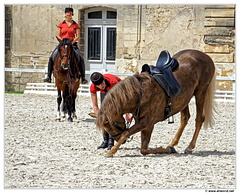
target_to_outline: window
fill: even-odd
[[[106,54],[107,60],[115,60],[116,48],[116,28],[107,28],[107,40],[106,45],[107,43],[106,49],[107,47]]]
[[[94,12],[89,12],[88,14],[88,18],[91,19],[102,19],[102,11],[96,11]]]
[[[116,19],[117,17],[117,12],[113,11],[107,11],[107,19]]]
[[[109,20],[109,19],[116,20],[117,18],[117,12],[115,11],[105,10],[101,11],[96,10],[92,11],[91,11],[87,13],[87,19],[91,19],[90,20],[94,19],[98,19]]]
[[[103,70],[107,72],[115,72],[116,49],[117,33],[116,27],[117,17],[117,10],[115,9],[104,7],[95,7],[85,10],[85,15],[84,22],[85,26],[84,35],[86,40],[84,45],[86,50],[85,55],[85,59],[86,69],[90,69],[90,71],[99,71],[99,72]]]
[[[101,28],[99,27],[89,27],[88,30],[88,60],[100,60],[100,55],[101,57],[100,53],[101,43]]]

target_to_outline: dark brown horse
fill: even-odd
[[[79,87],[79,80],[77,77],[79,71],[78,67],[77,62],[73,48],[72,43],[69,39],[66,38],[61,41],[60,42],[57,48],[58,52],[58,53],[55,60],[54,61],[54,75],[57,88],[58,95],[57,99],[58,107],[58,113],[56,119],[56,120],[60,120],[61,119],[60,114],[60,107],[63,97],[62,112],[62,118],[65,118],[65,114],[68,113],[68,121],[71,122],[73,121],[73,118],[76,118],[75,109],[75,100],[77,95],[77,91]]]
[[[173,56],[179,63],[179,68],[173,72],[174,76],[181,86],[181,92],[176,96],[172,98],[172,111],[171,116],[179,112],[181,113],[181,124],[175,136],[170,144],[165,148],[161,147],[149,150],[148,146],[154,126],[156,123],[165,119],[164,112],[165,108],[168,104],[168,97],[163,90],[149,74],[145,72],[131,76],[120,82],[108,92],[101,106],[96,123],[98,128],[105,129],[117,142],[105,156],[113,156],[117,151],[122,143],[123,143],[132,135],[141,131],[141,153],[144,155],[148,154],[173,153],[175,152],[174,146],[177,145],[184,129],[187,124],[190,117],[189,108],[188,104],[193,96],[195,96],[197,113],[196,116],[195,132],[191,141],[184,153],[191,153],[195,146],[198,135],[204,121],[205,126],[211,126],[213,119],[212,111],[214,108],[213,97],[215,86],[215,67],[211,58],[204,53],[196,50],[183,50]],[[126,113],[131,113],[134,115],[135,123],[133,126],[128,129],[127,130],[123,116]],[[139,115],[134,112],[139,109]],[[138,100],[141,92],[141,100]]]

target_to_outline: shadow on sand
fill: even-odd
[[[213,150],[215,151],[201,151],[190,154],[181,153],[165,154],[156,154],[142,155],[140,152],[140,148],[122,148],[118,149],[121,151],[121,149],[128,150],[138,150],[139,152],[139,154],[137,155],[119,155],[119,157],[158,157],[173,156],[180,157],[193,156],[205,157],[210,156],[214,156],[231,155],[235,155],[235,151],[232,151],[228,152]]]

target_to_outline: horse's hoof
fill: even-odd
[[[174,147],[173,146],[169,146],[166,148],[170,148],[171,152],[169,153],[177,153]]]
[[[70,118],[68,118],[68,122],[73,122],[73,120],[70,116]]]
[[[55,121],[60,121],[61,119],[61,117],[60,116],[56,116],[55,119]]]
[[[56,122],[60,122],[61,121],[60,118],[56,118],[55,120]]]
[[[113,152],[112,154],[111,150],[105,154],[105,157],[113,157]]]
[[[184,152],[186,154],[192,154],[193,150],[187,147]]]
[[[77,120],[77,116],[73,116],[73,119],[76,120]]]

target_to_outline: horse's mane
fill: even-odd
[[[139,80],[143,78],[149,78],[149,76],[145,73],[137,73],[125,79],[116,84],[113,88],[110,89],[106,95],[101,105],[96,122],[97,128],[102,129],[105,121],[107,120],[109,121],[113,120],[113,118],[120,115],[124,113],[123,110],[126,109],[126,105],[138,96],[140,92],[140,84]]]

